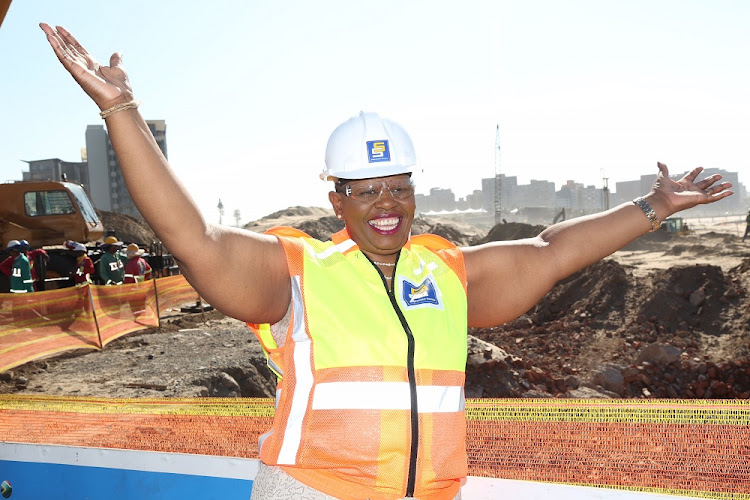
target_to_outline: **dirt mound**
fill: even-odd
[[[412,225],[412,234],[416,235],[421,234],[435,234],[444,238],[458,246],[468,246],[476,238],[470,234],[466,234],[451,224],[438,222],[434,223],[423,219],[416,219]]]
[[[542,299],[531,314],[534,322],[538,324],[566,318],[574,320],[587,319],[591,325],[602,325],[622,322],[623,307],[629,284],[625,269],[619,264],[612,260],[604,260],[590,266],[562,281]]]
[[[673,268],[651,274],[650,284],[641,285],[641,289],[649,290],[645,295],[645,299],[638,309],[638,314],[658,323],[670,331],[688,328],[710,334],[721,334],[722,317],[726,309],[726,299],[721,300],[732,286],[731,280],[726,277],[720,267],[707,265],[696,265],[689,267]]]
[[[540,225],[531,225],[523,223],[510,222],[495,225],[488,233],[486,237],[477,240],[472,244],[477,245],[487,243],[493,241],[504,241],[515,240],[534,237],[538,236],[547,227]]]
[[[151,228],[144,220],[118,213],[105,211],[95,210],[104,227],[106,236],[109,231],[112,231],[117,238],[126,243],[136,243],[142,246],[147,246],[158,239]]]
[[[329,215],[313,219],[303,220],[293,226],[297,229],[301,230],[313,237],[319,240],[325,241],[330,239],[331,235],[343,229],[345,225],[343,221],[334,216]]]
[[[731,234],[723,233],[718,233],[714,231],[709,231],[701,235],[701,238],[706,239],[720,240],[723,243],[727,244],[732,243],[736,243],[738,240],[736,236]]]
[[[260,220],[264,221],[286,217],[310,216],[319,217],[327,215],[331,212],[331,210],[317,207],[310,207],[294,206],[272,213],[261,218]]]

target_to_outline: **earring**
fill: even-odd
[[[341,214],[337,214],[337,218],[341,220],[343,217]]]

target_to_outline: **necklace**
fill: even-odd
[[[387,263],[375,261],[372,261],[374,264],[389,267],[395,267],[396,264],[394,263]]]

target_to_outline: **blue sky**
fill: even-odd
[[[96,108],[59,65],[37,25],[41,21],[65,26],[103,63],[113,51],[121,51],[145,119],[166,119],[169,160],[210,220],[218,220],[217,204],[221,197],[228,215],[238,208],[245,222],[292,205],[327,206],[328,185],[319,180],[328,135],[339,123],[362,110],[375,111],[402,124],[412,135],[422,173],[417,177],[418,193],[433,187],[451,188],[460,197],[480,187],[480,178],[494,175],[495,125],[501,130],[501,170],[525,183],[532,179],[548,179],[559,185],[570,179],[600,188],[605,175],[611,184],[656,171],[656,161],[664,161],[675,173],[700,165],[738,171],[742,182],[750,185],[750,29],[750,2],[722,0],[669,0],[383,1],[140,1],[121,3],[81,0],[75,2],[14,0],[0,32],[0,181],[19,179],[26,160],[56,157],[79,162],[87,125],[101,123]]]

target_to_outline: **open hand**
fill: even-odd
[[[697,167],[676,182],[670,179],[667,166],[662,163],[656,163],[660,171],[652,188],[652,193],[662,198],[669,208],[671,213],[690,208],[700,204],[707,204],[715,202],[733,194],[729,189],[733,186],[728,182],[718,182],[723,177],[719,174],[714,174],[700,181],[694,181],[703,170],[703,167]]]
[[[54,29],[45,23],[41,23],[40,27],[45,33],[50,44],[61,63],[82,88],[102,110],[110,108],[115,105],[128,102],[133,100],[133,92],[126,73],[122,65],[122,56],[118,53],[114,53],[110,58],[109,66],[101,66],[75,38],[66,30],[59,25]]]

